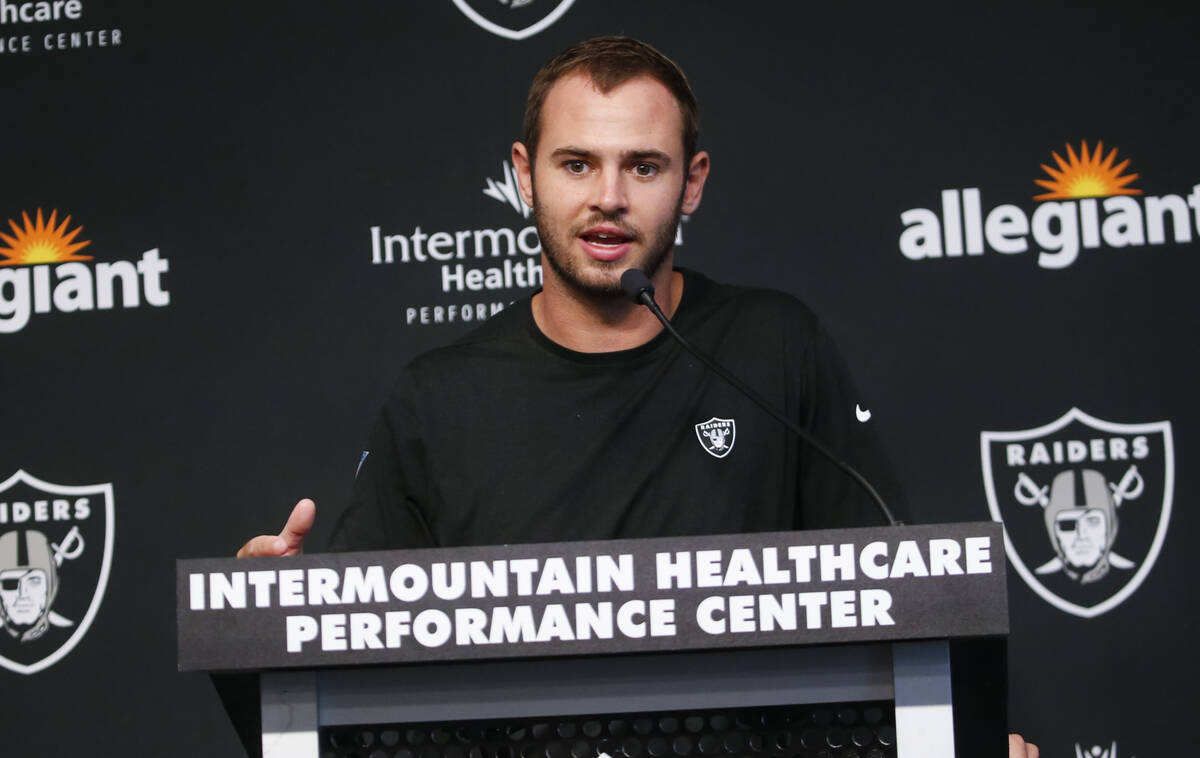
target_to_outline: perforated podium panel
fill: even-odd
[[[321,758],[598,758],[682,758],[712,756],[830,758],[890,758],[896,755],[893,703],[883,701],[826,705],[804,705],[585,715],[538,718],[325,727],[320,730]]]
[[[954,753],[948,648],[944,641],[800,648],[414,666],[395,668],[263,674],[263,758],[598,758],[663,758],[713,755],[854,758],[950,758]]]

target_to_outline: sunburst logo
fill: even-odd
[[[91,256],[83,256],[74,254],[91,243],[87,240],[74,241],[82,230],[82,226],[77,226],[74,230],[68,231],[71,219],[68,214],[59,225],[57,218],[57,209],[53,209],[48,219],[44,219],[43,212],[40,207],[36,212],[35,220],[31,220],[28,212],[22,212],[23,226],[19,226],[14,220],[8,220],[14,236],[0,232],[0,237],[9,247],[0,249],[0,255],[4,256],[0,266],[29,265],[75,261],[93,260]]]
[[[1107,156],[1103,156],[1103,142],[1097,142],[1094,151],[1090,152],[1086,141],[1082,141],[1079,154],[1068,142],[1066,149],[1068,158],[1064,160],[1056,151],[1051,153],[1059,169],[1041,163],[1041,167],[1051,179],[1034,179],[1036,184],[1051,191],[1035,196],[1035,200],[1054,200],[1099,197],[1118,195],[1142,195],[1142,190],[1125,187],[1138,178],[1138,174],[1122,174],[1131,162],[1128,158],[1114,166],[1118,150],[1114,147]]]

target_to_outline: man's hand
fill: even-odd
[[[1009,752],[1010,758],[1039,758],[1039,748],[1031,743],[1026,743],[1024,739],[1019,735],[1015,734],[1009,734]]]
[[[262,535],[249,540],[237,553],[237,558],[271,556],[289,556],[301,554],[304,538],[310,530],[315,519],[315,503],[310,499],[304,498],[297,503],[279,535]]]

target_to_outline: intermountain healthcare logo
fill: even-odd
[[[987,499],[993,520],[1003,521],[1006,551],[1013,568],[1039,596],[1062,611],[1091,619],[1116,607],[1138,589],[1156,561],[1168,530],[1175,475],[1172,429],[1168,421],[1139,424],[1121,424],[1099,420],[1074,407],[1055,422],[1033,429],[1001,432],[985,431],[980,434],[982,466]]]
[[[18,673],[31,674],[51,666],[72,650],[87,632],[99,608],[107,583],[111,563],[114,529],[113,487],[111,483],[86,486],[64,486],[47,483],[19,470],[0,485],[0,666]]]
[[[7,0],[0,0],[0,60],[3,55],[46,51],[53,52],[90,48],[116,47],[122,44],[122,31],[118,28],[94,28],[83,30],[73,26],[65,30],[61,25],[80,21],[84,14],[83,0],[40,0],[23,2]]]
[[[499,311],[525,291],[542,285],[542,272],[540,261],[541,245],[536,228],[528,219],[529,213],[518,193],[515,172],[507,161],[503,163],[501,180],[487,178],[483,194],[511,208],[521,216],[521,225],[427,232],[418,224],[410,234],[385,234],[380,226],[370,226],[371,265],[403,264],[407,265],[440,264],[440,293],[485,293],[493,298],[490,302],[458,303],[440,303],[433,305],[409,305],[405,307],[405,321],[408,325],[482,321]]]
[[[575,0],[453,0],[460,11],[479,26],[495,35],[514,40],[521,40],[534,35],[550,26],[568,11]]]
[[[0,239],[6,246],[0,246],[0,333],[13,333],[25,328],[33,314],[72,313],[83,311],[138,308],[143,298],[149,305],[160,307],[170,304],[170,293],[163,288],[161,276],[169,270],[169,260],[160,258],[158,248],[145,251],[137,262],[122,260],[91,264],[92,256],[77,254],[92,243],[88,240],[76,240],[83,227],[70,228],[71,216],[67,216],[59,223],[57,209],[51,211],[47,220],[39,207],[33,220],[27,211],[21,214],[22,225],[9,218],[10,234],[0,231]]]
[[[1078,154],[1069,143],[1066,147],[1067,158],[1052,153],[1057,168],[1041,164],[1048,178],[1033,180],[1047,191],[1032,198],[1042,203],[1030,214],[1017,205],[1001,203],[984,214],[980,188],[948,189],[941,191],[941,214],[927,208],[912,208],[901,213],[900,220],[905,226],[899,237],[900,252],[910,260],[982,256],[987,249],[1007,255],[1026,253],[1030,248],[1030,237],[1039,250],[1036,263],[1042,268],[1059,269],[1073,265],[1082,249],[1142,247],[1167,244],[1168,236],[1176,244],[1191,244],[1194,233],[1200,234],[1200,184],[1195,184],[1187,198],[1176,194],[1141,197],[1143,191],[1129,187],[1139,174],[1125,174],[1129,159],[1116,163],[1117,149],[1104,153],[1103,143],[1097,143],[1093,152],[1084,141]]]
[[[517,172],[507,160],[502,163],[502,180],[486,179],[487,185],[483,190],[483,194],[509,206],[522,215],[523,218],[529,218],[533,208],[525,204],[519,192]]]
[[[1099,745],[1093,745],[1090,749],[1084,748],[1078,743],[1075,744],[1075,754],[1074,758],[1118,758],[1117,747],[1117,742],[1113,741],[1109,747],[1105,748]],[[1129,758],[1136,758],[1132,756]]]

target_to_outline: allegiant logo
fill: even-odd
[[[92,263],[92,256],[78,253],[92,243],[88,240],[77,240],[83,227],[70,228],[71,217],[67,216],[59,223],[57,210],[52,210],[47,220],[39,208],[32,220],[27,212],[22,213],[22,224],[9,220],[11,234],[0,232],[0,240],[8,247],[0,247],[0,333],[15,333],[24,328],[33,314],[138,308],[143,301],[152,306],[160,307],[170,304],[170,293],[163,288],[161,276],[169,269],[169,261],[160,257],[157,248],[145,251],[137,262],[122,260]]]
[[[1049,178],[1034,181],[1049,191],[1032,198],[1043,202],[1030,214],[1017,205],[1007,204],[994,206],[985,213],[979,188],[942,190],[940,214],[928,208],[912,208],[899,215],[905,227],[898,240],[901,253],[910,260],[983,255],[988,250],[1008,255],[1025,253],[1031,249],[1030,240],[1038,250],[1037,263],[1041,268],[1060,269],[1075,263],[1082,249],[1134,247],[1192,242],[1194,233],[1200,235],[1200,184],[1194,185],[1190,195],[1141,196],[1143,191],[1128,187],[1139,175],[1124,173],[1130,160],[1115,164],[1117,149],[1104,155],[1102,142],[1091,152],[1084,141],[1078,154],[1067,144],[1067,160],[1052,152],[1057,168],[1041,165]]]

